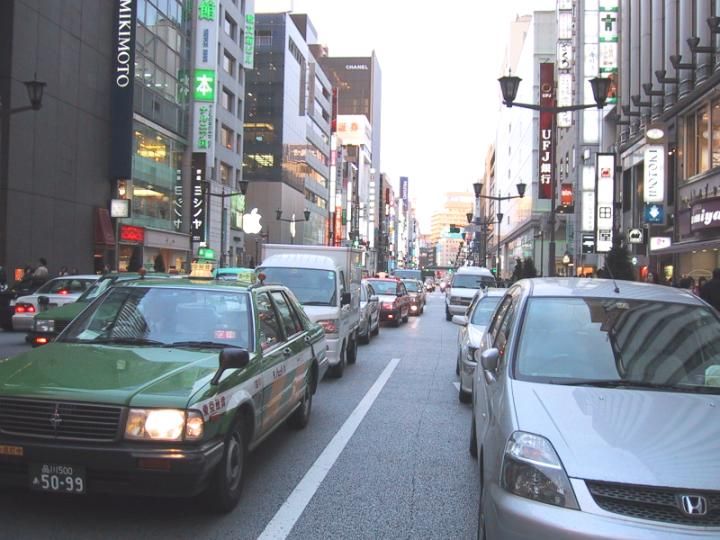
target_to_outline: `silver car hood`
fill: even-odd
[[[677,487],[708,490],[717,490],[720,476],[720,396],[643,390],[578,387],[531,383],[513,380],[512,387],[519,429],[544,436],[550,440],[558,453],[570,477],[640,485]]]

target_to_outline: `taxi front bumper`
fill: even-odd
[[[111,493],[127,495],[142,495],[172,497],[192,497],[204,491],[208,485],[213,472],[222,458],[224,443],[216,440],[190,447],[150,446],[134,443],[118,443],[114,446],[32,441],[2,437],[0,441],[0,450],[22,448],[22,456],[0,454],[0,485],[30,489],[30,465],[46,464],[69,465],[85,468],[86,493]]]

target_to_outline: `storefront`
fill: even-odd
[[[163,271],[171,273],[183,273],[187,268],[190,254],[188,236],[184,235],[150,229],[132,225],[121,225],[119,232],[119,246],[120,250],[119,263],[119,271],[136,271],[142,267],[149,271]]]

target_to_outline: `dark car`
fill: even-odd
[[[3,291],[0,291],[0,327],[5,330],[12,330],[12,317],[14,313],[14,306],[10,305],[19,297],[34,293],[42,283],[35,281],[28,277],[28,278],[17,282]]]
[[[407,322],[409,318],[411,301],[410,297],[404,284],[401,280],[393,278],[373,278],[366,281],[372,286],[380,301],[380,320],[393,323],[395,326],[399,326],[401,322]]]
[[[403,281],[410,296],[411,303],[410,308],[410,315],[418,316],[423,313],[426,302],[426,295],[423,284],[421,281],[413,279],[404,279]]]

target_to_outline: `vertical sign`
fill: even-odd
[[[244,60],[243,62],[245,69],[253,69],[254,65],[254,52],[255,30],[255,13],[247,13],[245,19],[245,30],[244,53]]]
[[[406,204],[406,208],[408,203],[409,191],[409,181],[408,177],[400,177],[400,197]]]
[[[596,219],[597,234],[596,251],[599,253],[611,251],[612,243],[614,188],[615,160],[615,155],[598,153],[597,158]]]
[[[646,203],[664,203],[665,195],[665,178],[664,155],[665,157],[664,145],[647,145],[644,152],[644,192],[643,196]]]
[[[192,191],[191,220],[190,229],[193,242],[200,242],[205,241],[206,225],[206,199],[205,195],[206,179],[206,153],[193,152],[192,157],[191,165],[192,177]]]
[[[111,107],[111,143],[110,174],[113,182],[119,178],[132,178],[132,135],[135,52],[136,0],[116,0],[114,7],[115,12],[113,38],[113,67],[110,97]]]
[[[178,232],[182,231],[183,218],[182,214],[183,210],[183,201],[184,203],[183,191],[182,170],[177,168],[174,189],[173,218],[174,231]]]
[[[572,1],[557,1],[558,37],[556,58],[558,73],[557,106],[572,106],[573,86],[573,79],[572,70],[574,65],[573,52],[573,37],[574,18]],[[572,126],[573,113],[569,111],[557,114],[556,122],[557,128],[568,128]]]
[[[540,111],[539,138],[540,143],[539,150],[539,199],[552,199],[552,182],[554,182],[554,144],[553,113]],[[554,107],[554,63],[540,63],[540,107]]]
[[[602,0],[599,4],[599,70],[600,76],[609,77],[613,82],[609,90],[607,103],[617,103],[617,89],[616,85],[618,68],[618,34],[619,4],[618,0]]]
[[[214,133],[215,117],[216,81],[218,30],[218,11],[217,0],[198,0],[195,12],[196,27],[195,44],[195,65],[191,80],[191,93],[194,101],[193,112],[193,152],[207,153],[206,162],[211,165],[214,161]]]

